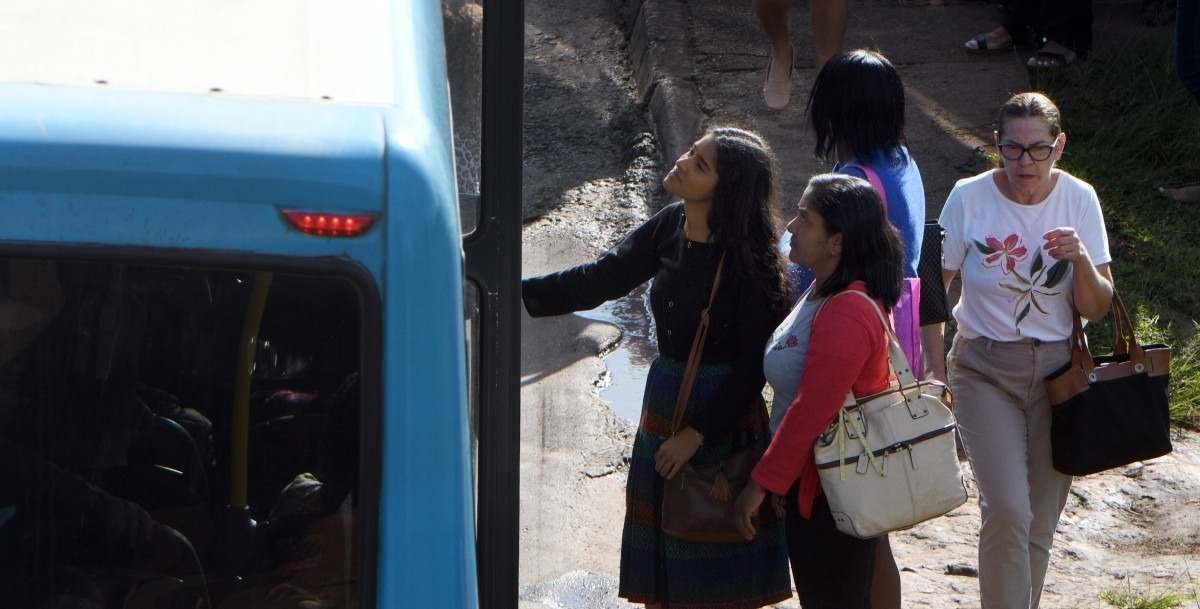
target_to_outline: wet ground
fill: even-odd
[[[615,598],[626,459],[639,409],[645,371],[653,354],[652,331],[643,291],[581,314],[522,321],[521,609],[625,608],[631,606]],[[663,204],[658,186],[660,146],[646,106],[640,105],[626,40],[632,24],[619,22],[631,4],[663,3],[656,0],[527,0],[524,271],[526,276],[553,271],[593,259]],[[1178,436],[1175,455],[1076,481],[1053,553],[1043,606],[1072,608],[1101,607],[1097,595],[1104,590],[1195,592],[1200,566],[1200,439],[1193,434]],[[964,35],[989,25],[995,13],[982,2],[852,2],[851,43],[888,47],[912,86],[910,146],[919,150],[932,216],[955,179],[978,170],[974,147],[988,136],[992,99],[1026,83],[1016,57],[965,58],[956,49]],[[761,129],[775,142],[785,166],[785,187],[794,190],[823,165],[812,161],[799,106],[774,115],[758,107],[755,97],[764,56],[746,6],[711,0],[692,0],[684,42],[694,45],[697,75],[687,77],[700,90],[701,115],[708,120],[732,120]],[[895,535],[892,542],[902,574],[906,607],[977,607],[977,580],[972,577],[979,512],[975,496],[946,517]],[[792,14],[796,42],[807,45],[806,6]],[[985,94],[954,93],[966,75],[981,80]],[[797,96],[812,77],[811,70],[798,70]],[[794,600],[778,607],[798,607]]]
[[[593,310],[581,313],[582,317],[611,324],[621,330],[621,339],[604,358],[605,370],[601,377],[600,396],[618,417],[635,424],[639,421],[641,401],[648,368],[657,354],[653,320],[650,314],[649,291],[647,286],[641,286],[626,297],[606,303]]]
[[[629,351],[635,337],[651,335],[637,296],[583,314],[522,321],[520,603],[522,609],[551,608],[627,607],[615,598],[624,497],[625,464],[641,392],[639,373],[645,351]],[[526,0],[524,183],[523,275],[531,276],[591,260],[649,216],[660,205],[658,151],[646,113],[638,105],[625,50],[625,36],[609,3],[590,0]]]

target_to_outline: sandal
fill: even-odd
[[[771,78],[774,67],[773,53],[769,53],[769,61],[763,86],[762,91],[765,102],[768,107],[775,110],[785,109],[790,102],[792,91],[792,78],[795,56],[794,47],[788,46],[791,53],[786,80],[781,82]]]
[[[1013,42],[1010,35],[1005,41],[993,46],[988,44],[988,33],[981,33],[973,37],[964,44],[966,51],[973,54],[989,54],[1009,51],[1013,49]]]
[[[1038,69],[1055,69],[1075,63],[1078,57],[1075,52],[1053,41],[1049,41],[1030,57],[1027,62],[1027,67]]]

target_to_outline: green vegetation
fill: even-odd
[[[1183,205],[1160,195],[1156,188],[1200,182],[1200,104],[1183,88],[1174,71],[1172,42],[1169,28],[1145,29],[1129,38],[1095,51],[1088,61],[1047,76],[1035,84],[1059,103],[1069,140],[1060,166],[1096,187],[1106,214],[1116,285],[1136,319],[1140,343],[1165,342],[1174,346],[1171,383],[1173,419],[1180,425],[1200,427],[1200,333],[1195,319],[1200,315],[1200,205]],[[1089,326],[1089,338],[1097,353],[1112,345],[1111,327],[1108,323]]]
[[[1100,599],[1106,603],[1118,609],[1179,609],[1183,607],[1185,602],[1196,599],[1194,595],[1167,594],[1137,594],[1130,592],[1120,592],[1110,590],[1100,593]]]

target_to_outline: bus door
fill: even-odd
[[[448,67],[455,126],[457,171],[464,236],[470,399],[476,462],[476,535],[480,605],[485,609],[509,609],[517,606],[519,499],[519,443],[520,283],[522,203],[522,118],[524,13],[522,3],[503,0],[482,0],[480,4],[458,0],[444,0]]]

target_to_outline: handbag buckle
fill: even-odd
[[[922,418],[929,414],[929,410],[927,406],[921,403],[919,389],[918,390],[915,397],[911,396],[904,396],[906,404],[906,408],[909,412],[910,418],[914,420]],[[920,410],[914,410],[914,405],[918,405],[922,406]]]
[[[852,412],[847,412],[848,417],[849,416],[855,417],[859,425],[849,425],[845,426],[846,436],[849,439],[858,439],[858,435],[856,432],[856,428],[861,430],[861,431],[865,438],[869,433],[867,421],[861,409],[856,409]]]
[[[865,451],[858,456],[855,470],[858,475],[863,475],[867,474],[871,464],[871,457]],[[888,453],[886,451],[876,459],[877,467],[877,471],[881,477],[886,477],[887,473],[887,461]]]

